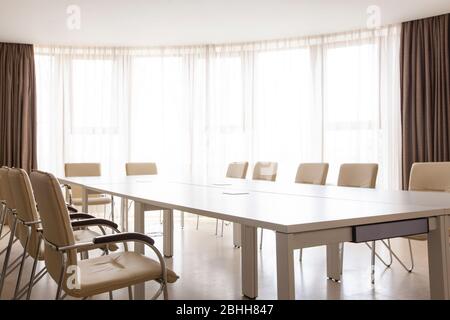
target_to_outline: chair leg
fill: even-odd
[[[13,298],[14,300],[16,299],[19,292],[20,284],[22,279],[22,275],[24,263],[27,255],[27,251],[29,242],[30,234],[31,233],[30,228],[27,228],[27,237],[25,243],[24,250],[23,248],[23,253],[20,265],[15,289]]]
[[[185,222],[184,219],[184,213],[185,212],[181,211],[181,218],[180,216],[181,220],[181,228],[184,229]]]
[[[411,267],[406,266],[406,265],[397,255],[392,249],[389,241],[387,245],[383,240],[382,242],[388,249],[390,253],[401,265],[407,272],[411,273],[413,270],[415,265],[414,264],[413,254],[412,247],[411,239],[408,239],[409,250],[410,256]]]
[[[168,293],[167,284],[164,284],[163,292],[163,296],[164,300],[168,300]]]
[[[162,215],[163,211],[160,211],[160,224],[163,224],[163,213]]]
[[[196,230],[200,229],[199,228],[199,215],[197,215],[197,219]]]
[[[109,291],[109,300],[114,300],[113,293],[112,291]]]
[[[302,262],[303,250],[304,249],[300,249],[299,256],[299,261]]]
[[[341,243],[340,254],[340,273],[342,276],[343,272],[343,268],[344,258],[344,253],[345,243]]]
[[[224,220],[222,220],[221,229],[221,237],[225,236],[224,235]]]
[[[33,285],[34,287],[34,278],[36,270],[39,254],[42,239],[40,236],[38,242],[37,246],[36,255],[34,260],[30,278],[29,286],[27,292],[26,300],[29,300],[31,296]]]
[[[114,196],[111,196],[111,219],[114,223],[115,219],[115,203]]]
[[[371,263],[371,283],[374,284],[375,282],[375,258],[376,242],[374,241],[372,241],[372,246]]]
[[[261,228],[260,241],[260,250],[262,250],[263,242],[263,233],[264,229]]]
[[[4,225],[5,223],[6,212],[5,208],[6,208],[2,203],[1,208],[0,219],[0,239],[3,239],[3,233],[2,235]]]
[[[392,250],[390,250],[389,251],[390,253],[390,260],[391,261],[387,262],[375,251],[375,255],[388,269],[392,264],[393,260],[392,259]],[[388,240],[388,245],[383,241],[385,240],[381,240],[382,243],[389,249],[389,248],[390,246],[390,240]],[[372,251],[372,246],[370,245],[366,242],[366,246]]]
[[[218,229],[219,219],[216,219],[216,223],[215,234],[217,237],[218,233]]]
[[[13,227],[12,227],[9,241],[8,245],[8,249],[7,249],[4,261],[3,268],[0,280],[0,299],[2,293],[4,282],[6,275],[9,260],[11,252],[15,234],[17,224],[17,220],[18,219],[14,218]]]
[[[133,291],[131,286],[128,287],[129,300],[133,300]]]

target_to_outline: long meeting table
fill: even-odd
[[[60,182],[80,186],[83,191],[83,211],[88,212],[88,193],[100,193],[109,194],[122,199],[122,213],[126,207],[126,200],[134,200],[134,231],[145,233],[144,217],[147,210],[163,210],[163,254],[167,257],[173,257],[173,211],[177,210],[233,222],[234,245],[241,247],[241,268],[242,294],[250,299],[258,297],[257,228],[273,230],[276,234],[277,283],[278,299],[295,299],[295,285],[293,253],[295,249],[327,245],[327,276],[338,281],[341,277],[339,244],[343,242],[361,242],[428,233],[428,252],[430,295],[432,299],[450,299],[450,256],[449,239],[450,217],[450,193],[429,192],[392,191],[297,184],[290,184],[232,179],[199,180],[187,179],[180,181],[165,180],[159,177],[141,176],[124,177],[83,177],[59,178]],[[141,299],[145,297],[144,285],[139,285],[134,288],[136,298]],[[135,250],[144,254],[144,246],[136,245]]]

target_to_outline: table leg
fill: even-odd
[[[145,234],[145,215],[144,217],[145,209],[145,205],[136,201],[134,203],[134,232],[143,233]],[[138,284],[134,286],[134,298],[137,300],[145,300],[145,284]],[[140,243],[135,243],[134,248],[135,252],[142,253],[140,254],[145,254],[144,245]]]
[[[88,191],[87,189],[83,187],[82,190],[82,212],[84,213],[88,213]]]
[[[339,243],[334,244],[329,244],[325,247],[327,247],[326,251],[327,255],[327,277],[332,280],[338,282],[336,281],[340,281],[341,273],[340,249],[340,247]]]
[[[173,210],[163,210],[163,253],[165,257],[169,257],[169,258],[173,256],[173,231],[174,225],[173,220]]]
[[[184,211],[180,211],[181,224],[181,228],[184,229],[185,223],[185,215]]]
[[[233,244],[235,248],[237,248],[241,247],[241,225],[237,223],[233,223]]]
[[[437,225],[435,230],[432,230],[428,235],[428,255],[429,271],[430,293],[431,299],[446,299],[446,300],[450,299],[450,259],[449,236],[449,230],[450,224],[448,216],[441,216],[436,218]]]
[[[284,233],[276,232],[276,248],[277,270],[277,280],[278,300],[295,300],[295,276],[294,269],[293,250],[290,241],[289,235]]]
[[[241,259],[242,291],[243,295],[249,298],[253,299],[258,296],[258,275],[257,244],[257,228],[243,225],[241,227],[242,240]]]
[[[128,231],[128,199],[122,197],[121,200],[120,221],[123,233]]]

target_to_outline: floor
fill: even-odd
[[[346,244],[343,275],[341,283],[336,283],[326,279],[326,264],[325,247],[310,248],[303,251],[303,263],[298,262],[298,251],[295,256],[296,299],[356,299],[360,300],[381,299],[429,299],[427,252],[426,242],[413,242],[415,262],[414,272],[408,273],[395,260],[391,268],[386,268],[381,262],[377,261],[375,286],[370,283],[370,250],[363,244]],[[223,238],[215,235],[215,220],[204,217],[200,218],[199,230],[196,230],[196,215],[185,214],[185,229],[181,229],[179,212],[175,212],[174,257],[167,260],[167,265],[179,275],[180,279],[169,287],[169,299],[211,299],[218,300],[241,299],[240,249],[235,249],[232,244],[232,224],[225,225]],[[265,230],[264,235],[264,244],[259,256],[259,299],[276,299],[277,290],[276,284],[275,237],[273,232]],[[53,299],[56,292],[56,285],[50,277],[46,276],[33,289],[32,299]],[[157,247],[162,249],[161,225],[158,212],[148,212],[146,219],[146,231],[155,239]],[[15,286],[17,272],[6,278],[2,299],[11,299]],[[395,238],[392,242],[394,248],[404,260],[408,262],[408,253],[407,240]],[[114,299],[128,299],[128,290],[114,291]],[[148,282],[146,286],[147,299],[151,296],[157,286]],[[21,251],[20,243],[14,245],[13,258],[18,256]],[[28,259],[25,270],[24,277],[28,278],[32,261]],[[108,295],[98,295],[91,299],[109,299]],[[380,253],[387,258],[386,251],[380,246]],[[3,265],[4,254],[0,258],[0,266]],[[5,238],[0,244],[2,249],[5,244]],[[130,219],[130,226],[134,224]]]

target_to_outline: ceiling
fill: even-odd
[[[191,44],[222,43],[277,39],[346,31],[366,27],[367,9],[370,5],[378,5],[381,10],[381,24],[386,25],[450,12],[450,0],[247,0],[0,0],[0,41],[28,43],[47,45],[148,46],[182,45]],[[79,30],[69,30],[66,24],[69,16],[66,12],[68,5],[78,5],[81,11],[81,25]]]

